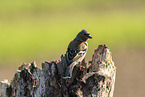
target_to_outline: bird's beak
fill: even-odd
[[[88,35],[87,38],[92,39],[92,36],[90,35]]]

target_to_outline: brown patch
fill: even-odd
[[[81,33],[79,36],[83,41],[87,41],[88,38],[86,38],[88,37],[83,34],[85,33]]]

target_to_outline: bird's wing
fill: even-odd
[[[68,48],[67,52],[67,56],[69,60],[71,60],[76,56],[79,51],[77,50],[75,50]]]
[[[75,62],[81,62],[85,56],[87,51],[87,49],[84,50],[79,52],[78,52],[74,58],[73,57],[73,62],[77,61]]]
[[[67,53],[67,58],[68,62],[72,63],[72,62],[76,61],[80,61],[79,62],[83,60],[79,60],[80,58],[86,55],[87,49],[87,43],[84,43],[84,45],[82,45],[81,50],[75,50],[68,48]]]
[[[72,61],[66,71],[65,76],[70,77],[72,77],[72,72],[75,66],[84,59],[85,56],[87,51],[87,45],[85,43],[84,48],[84,49],[78,52],[72,60]]]
[[[86,50],[78,52],[76,56],[74,57],[72,62],[69,66],[66,71],[65,76],[70,77],[72,77],[72,72],[74,68],[77,64],[83,60],[86,54],[87,48]]]
[[[81,45],[81,52],[80,50],[77,54],[73,59],[73,63],[75,61],[81,62],[84,58],[87,52],[87,46],[88,46],[87,42],[85,43],[83,44],[85,45]]]

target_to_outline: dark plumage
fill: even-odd
[[[66,54],[67,66],[69,66],[66,71],[64,79],[65,78],[71,78],[73,69],[75,65],[76,65],[83,60],[86,54],[88,45],[87,40],[91,38],[92,38],[89,33],[90,32],[85,31],[87,30],[82,30],[82,31],[78,33],[78,34],[75,38],[75,39],[70,42],[68,47],[67,50]]]

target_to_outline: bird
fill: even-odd
[[[67,68],[63,78],[71,78],[72,76],[72,72],[75,66],[76,66],[80,61],[81,63],[84,58],[86,54],[88,49],[88,45],[87,41],[88,39],[92,39],[92,37],[89,32],[83,29],[83,30],[80,31],[74,39],[74,40],[71,41],[68,46],[66,53],[66,58]]]

